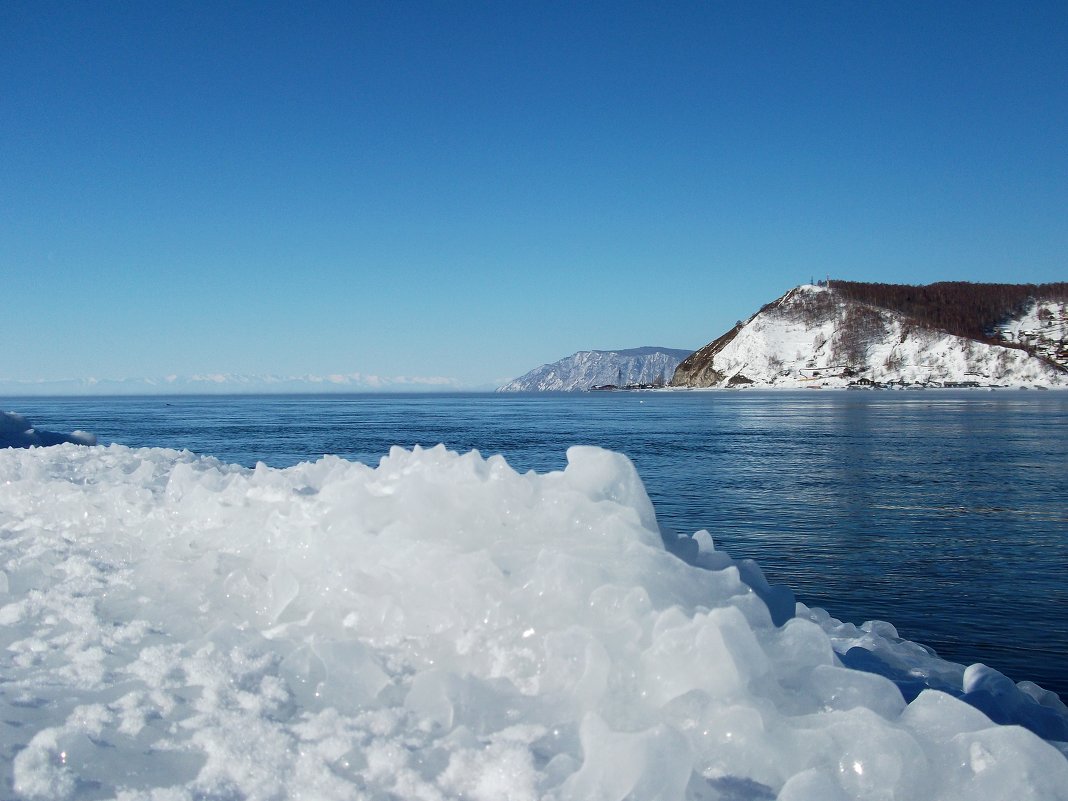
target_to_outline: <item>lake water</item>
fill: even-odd
[[[1017,680],[1028,679],[1068,697],[1068,392],[959,392],[664,392],[521,395],[399,395],[0,399],[0,408],[23,412],[42,430],[92,430],[102,443],[183,448],[249,466],[258,461],[281,467],[329,453],[373,464],[394,445],[445,443],[452,450],[503,454],[516,470],[562,469],[569,444],[594,444],[624,452],[636,463],[663,526],[686,534],[705,527],[731,556],[755,558],[771,581],[792,587],[799,600],[854,623],[876,618],[894,623],[903,637],[924,643],[955,662],[985,662]]]

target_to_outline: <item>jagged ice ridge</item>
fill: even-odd
[[[798,604],[786,589],[769,586],[754,563],[732,561],[704,531],[665,543],[641,481],[625,456],[589,447],[571,448],[564,472],[518,474],[500,457],[395,447],[376,469],[330,457],[284,469],[247,469],[173,450],[62,446],[0,452],[0,746],[8,767],[3,795],[29,799],[367,798],[446,799],[691,799],[744,801],[873,799],[981,801],[1068,799],[1068,762],[1057,748],[1022,726],[998,724],[942,686],[1038,729],[1057,730],[1066,708],[1032,684],[1015,685],[992,670],[949,665],[880,623],[858,629]],[[843,666],[859,651],[897,679]],[[898,688],[912,681],[908,704]]]

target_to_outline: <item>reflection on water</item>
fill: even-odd
[[[1018,679],[1029,678],[1068,697],[1068,584],[1063,575],[1068,545],[1068,392],[757,392],[747,391],[552,395],[333,396],[0,400],[0,407],[22,411],[43,428],[92,430],[104,442],[186,448],[250,466],[259,460],[280,467],[328,453],[375,464],[390,446],[445,443],[452,449],[504,454],[517,470],[561,469],[568,444],[594,444],[626,452],[639,468],[664,527],[687,533],[706,527],[733,556],[755,558],[772,580],[792,587],[800,599],[846,620],[887,619],[906,637],[926,643],[947,657],[961,662],[984,661]]]

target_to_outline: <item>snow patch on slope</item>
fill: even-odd
[[[1053,300],[1034,301],[1022,315],[1007,322],[998,327],[998,335],[1007,342],[1018,344],[1039,355],[1064,367],[1068,367],[1068,302]]]

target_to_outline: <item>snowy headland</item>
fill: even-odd
[[[756,565],[717,551],[707,531],[665,543],[640,478],[626,457],[592,447],[571,448],[563,472],[517,474],[501,457],[396,447],[376,468],[331,457],[285,469],[236,467],[183,451],[71,446],[0,450],[0,668],[5,799],[474,799],[681,799],[763,801],[1068,799],[1068,709],[1053,695],[985,668],[947,664],[882,623],[858,628],[797,603],[787,589],[769,586]]]
[[[681,362],[670,384],[676,387],[775,387],[779,388],[1032,386],[1041,388],[1068,387],[1068,302],[1060,298],[1030,299],[1021,309],[990,324],[989,336],[978,338],[955,334],[902,313],[898,309],[859,299],[835,288],[833,281],[831,286],[804,285],[791,290]],[[947,303],[946,314],[958,312]],[[900,292],[911,288],[888,286]]]

